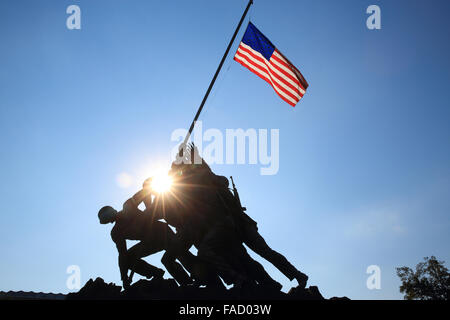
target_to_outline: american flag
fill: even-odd
[[[283,100],[294,107],[304,95],[308,85],[300,71],[279,51],[250,21],[248,26],[234,58],[239,63],[269,83]]]

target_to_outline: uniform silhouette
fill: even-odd
[[[240,202],[239,195],[232,179],[234,195],[234,204],[230,194],[229,189],[225,196],[230,204],[230,208],[234,218],[238,226],[242,240],[250,249],[271,263],[290,280],[296,279],[299,285],[304,288],[308,279],[307,275],[306,275],[295,268],[283,255],[272,249],[269,246],[259,232],[256,221],[252,219],[244,212],[247,208],[243,208]]]
[[[189,276],[180,264],[175,261],[176,257],[182,262],[194,258],[191,253],[187,251],[183,252],[178,251],[178,245],[176,236],[166,223],[156,220],[159,218],[141,210],[137,207],[150,192],[146,190],[141,190],[125,202],[122,210],[118,212],[111,207],[107,206],[102,208],[99,212],[98,216],[101,224],[112,223],[116,223],[111,231],[111,238],[115,242],[119,255],[119,266],[124,288],[128,287],[131,281],[128,276],[129,269],[148,278],[163,276],[164,270],[158,268],[146,262],[142,258],[166,249],[166,254],[161,261],[168,271],[179,284],[184,285],[188,284],[192,281]],[[141,240],[127,251],[126,240]]]
[[[193,245],[198,248],[199,239],[203,233],[204,225],[196,210],[197,203],[193,202],[189,194],[186,190],[186,185],[185,176],[175,176],[176,170],[169,173],[173,176],[174,182],[170,192],[160,194],[156,194],[152,204],[147,206],[151,215],[163,219],[178,231],[174,235],[176,248],[165,252],[163,259],[169,255],[173,260],[174,255],[170,252],[175,252],[179,255],[184,252],[188,251]],[[190,255],[188,258],[183,260],[183,265],[187,271],[191,274],[191,278],[196,280],[196,285],[205,285],[222,288],[225,288],[217,273],[213,267],[194,256]],[[148,197],[146,197],[144,202],[148,201]]]
[[[291,280],[296,279],[301,287],[305,287],[308,277],[297,269],[282,255],[269,247],[258,231],[257,223],[247,215],[240,202],[239,195],[233,181],[233,194],[230,189],[228,179],[214,174],[206,162],[199,156],[197,148],[192,144],[185,154],[179,154],[183,161],[174,162],[169,173],[173,178],[174,183],[169,193],[153,194],[150,187],[150,179],[145,181],[143,189],[125,202],[120,213],[108,206],[102,208],[98,215],[101,223],[115,223],[110,235],[118,248],[119,256],[119,266],[124,289],[130,285],[131,280],[128,276],[129,269],[148,278],[163,276],[164,271],[146,262],[142,258],[160,251],[165,250],[162,260],[163,265],[180,285],[191,284],[194,278],[198,284],[205,284],[209,286],[223,287],[222,278],[225,283],[239,286],[249,283],[260,284],[280,290],[282,285],[271,278],[260,263],[251,258],[243,244],[270,262]],[[126,239],[141,241],[127,250]],[[197,258],[188,251],[193,245],[198,249]],[[142,212],[138,207],[141,202],[145,202],[146,210]],[[169,224],[177,230],[176,234],[171,230]],[[158,220],[163,218],[167,224]],[[182,265],[191,275],[187,274]]]
[[[281,289],[281,285],[270,277],[261,264],[251,258],[243,245],[237,230],[235,222],[227,212],[228,208],[224,204],[216,190],[218,186],[227,188],[228,182],[226,178],[213,174],[208,165],[199,157],[195,146],[191,145],[190,152],[191,164],[174,165],[171,169],[181,171],[182,188],[179,193],[184,197],[184,204],[189,206],[187,215],[191,216],[189,220],[195,221],[195,231],[194,242],[198,250],[198,257],[214,266],[225,282],[239,284],[252,281],[279,289]]]
[[[226,177],[215,175],[205,161],[199,157],[198,152],[195,146],[191,146],[191,154],[194,153],[196,155],[190,157],[201,161],[201,165],[195,168],[202,173],[197,174],[200,181],[196,183],[207,186],[208,190],[215,190],[216,194],[220,201],[225,213],[231,216],[238,231],[237,232],[242,242],[246,244],[250,249],[271,263],[290,280],[296,279],[300,287],[305,287],[308,279],[306,275],[295,268],[283,255],[272,249],[269,246],[259,232],[256,221],[250,218],[245,212],[246,208],[242,207],[238,193],[233,180],[233,194],[229,188],[229,183]]]

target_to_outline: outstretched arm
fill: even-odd
[[[153,207],[152,198],[154,194],[153,195],[151,184],[153,178],[149,178],[144,181],[142,190],[148,190],[148,194],[145,195],[143,199],[146,209],[146,211],[150,212]]]
[[[143,189],[134,194],[134,195],[123,204],[123,212],[125,212],[125,214],[131,210],[136,210],[142,201],[145,203],[146,207],[150,204],[149,203],[147,199],[151,199],[151,192],[149,189],[143,188]]]
[[[154,220],[158,220],[164,218],[163,214],[161,210],[161,206],[157,206],[159,201],[158,195],[153,193],[151,187],[152,178],[149,178],[144,181],[142,191],[148,190],[147,191],[147,192],[143,194],[143,201],[146,207],[145,211],[147,214],[151,214]],[[155,198],[152,202],[152,196],[155,196]],[[141,193],[137,197],[141,198]]]
[[[144,202],[146,209],[144,213],[151,214],[154,220],[158,220],[164,218],[160,205],[158,205],[158,198],[155,199],[156,203],[152,202],[151,197],[153,193],[150,185],[151,179],[147,179],[144,183],[142,189],[136,193],[129,199],[124,203],[123,207],[123,211],[126,212],[129,210],[135,210],[139,206],[141,202]]]
[[[130,199],[136,207],[147,198],[149,198],[151,195],[151,190],[147,188],[144,188],[142,189],[133,195],[132,199],[131,197]]]

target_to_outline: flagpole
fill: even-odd
[[[249,0],[248,4],[233,35],[223,56],[221,61],[212,79],[204,97],[192,122],[188,132],[181,147],[183,147],[186,145],[191,135],[194,128],[195,124],[198,119],[207,99],[224,63],[237,35],[250,7],[253,3],[253,0]],[[183,149],[180,149],[180,156],[181,154]]]

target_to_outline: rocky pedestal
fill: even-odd
[[[112,283],[106,284],[102,278],[98,278],[94,280],[90,279],[80,291],[66,295],[66,300],[177,300],[325,300],[315,285],[304,289],[298,288],[293,288],[287,293],[256,285],[254,286],[246,286],[239,288],[232,288],[228,290],[193,286],[179,287],[173,279],[162,279],[140,280],[135,283],[127,290],[123,291],[121,286],[118,286]],[[340,298],[333,297],[332,300],[347,299],[346,297]]]

